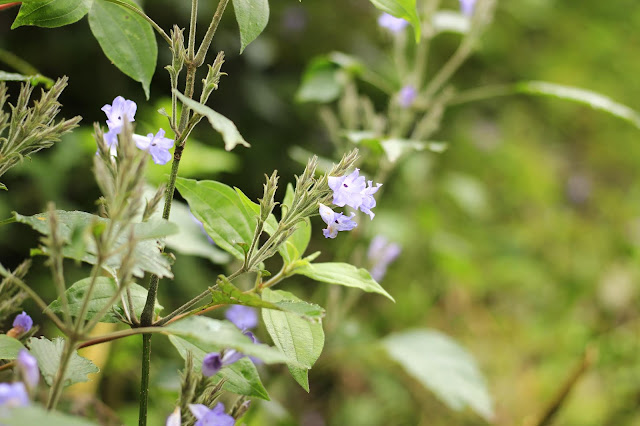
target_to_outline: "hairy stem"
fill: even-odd
[[[64,386],[64,378],[72,356],[76,349],[77,342],[70,336],[65,342],[63,351],[58,369],[52,386],[49,395],[47,403],[47,410],[51,411],[56,408]]]

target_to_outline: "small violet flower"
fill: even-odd
[[[398,257],[401,252],[401,246],[395,243],[390,243],[383,235],[377,235],[371,242],[368,251],[368,259],[371,265],[370,272],[373,279],[377,281],[381,281],[386,273],[388,265],[394,261]]]
[[[336,213],[330,208],[320,203],[319,208],[320,215],[325,223],[327,224],[327,228],[323,230],[323,235],[327,238],[336,238],[338,231],[347,231],[351,230],[357,226],[357,223],[351,219],[356,215],[352,211],[351,216],[348,217],[341,213]]]
[[[174,140],[166,138],[164,129],[160,129],[155,136],[150,132],[147,136],[133,135],[133,138],[138,148],[150,153],[155,164],[162,165],[166,164],[172,157],[168,149],[173,148]]]
[[[135,119],[135,114],[137,110],[137,106],[135,102],[125,99],[121,96],[117,96],[111,105],[107,104],[100,109],[107,115],[107,121],[106,121],[109,131],[103,135],[107,145],[109,146],[111,155],[116,155],[118,141],[117,136],[121,133],[124,123],[125,117],[127,122],[133,122]]]
[[[213,352],[206,355],[203,359],[202,368],[202,372],[204,376],[209,377],[213,376],[219,372],[224,367],[233,364],[246,355],[233,349],[227,349],[220,352]],[[253,333],[249,331],[244,331],[243,334],[251,339],[254,344],[259,342]]]
[[[13,328],[19,328],[20,334],[28,332],[33,326],[33,321],[31,317],[23,311],[23,312],[15,317],[13,324]]]
[[[369,214],[371,220],[376,215],[370,211],[376,204],[373,194],[377,191],[382,184],[378,184],[374,187],[372,181],[365,182],[365,176],[359,176],[359,169],[355,169],[351,174],[339,177],[331,176],[328,179],[328,184],[334,193],[333,204],[342,207],[347,205],[355,209],[359,209],[365,213]],[[323,217],[324,222],[329,224],[324,216]],[[321,217],[322,215],[322,207],[321,209]]]
[[[22,375],[23,379],[29,389],[35,389],[38,384],[40,377],[40,372],[38,366],[37,361],[27,350],[23,349],[19,352],[17,359],[17,363]]]
[[[241,330],[245,330],[255,328],[258,324],[258,317],[256,309],[247,306],[239,305],[232,305],[225,313],[226,319],[233,323],[237,327]]]
[[[189,409],[197,420],[194,426],[234,426],[235,420],[233,417],[225,413],[225,409],[224,404],[220,402],[214,408],[210,409],[204,405],[200,404],[189,404]]]
[[[166,421],[165,426],[181,426],[181,416],[180,407],[176,407],[174,411],[168,416]]]
[[[412,105],[415,100],[417,96],[417,91],[414,87],[410,85],[405,85],[400,91],[398,95],[398,102],[402,108],[408,108]]]
[[[472,16],[474,12],[474,8],[477,0],[460,0],[460,4],[461,12],[465,15],[469,17],[471,17]]]
[[[401,31],[408,25],[408,21],[404,19],[395,17],[387,13],[383,13],[378,19],[378,25],[383,28],[387,29],[394,33],[397,33]]]
[[[29,399],[25,385],[21,382],[14,383],[0,383],[0,407],[5,406],[11,407],[24,406],[29,405]]]

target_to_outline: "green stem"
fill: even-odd
[[[161,27],[140,9],[137,7],[121,0],[105,0],[112,3],[113,3],[130,10],[134,12],[150,23],[155,30],[160,34],[169,45],[171,45],[171,39]]]
[[[0,62],[2,62],[14,69],[20,73],[26,75],[35,75],[40,74],[38,70],[30,64],[12,53],[4,49],[0,49]]]
[[[469,90],[464,92],[461,92],[451,98],[447,103],[447,105],[454,105],[500,97],[519,94],[518,86],[514,84],[506,84],[504,85],[491,85]]]
[[[209,27],[205,35],[196,55],[194,59],[196,66],[200,66],[204,61],[207,52],[210,46],[214,36],[217,30],[219,23],[229,1],[230,0],[220,0]]]
[[[433,97],[452,76],[464,62],[470,53],[471,53],[473,44],[471,39],[466,38],[451,57],[428,84],[424,93],[424,97],[427,101],[429,103]]]
[[[64,378],[69,365],[70,360],[76,349],[76,342],[73,338],[69,337],[66,341],[55,378],[49,394],[49,397],[47,403],[47,410],[51,411],[56,408],[64,386]]]
[[[147,422],[148,397],[149,389],[150,366],[151,346],[151,340],[152,334],[148,333],[142,335],[143,342],[142,355],[141,362],[142,360],[140,394],[139,411],[139,426],[146,426]]]
[[[17,222],[17,221],[15,217],[11,217],[0,221],[0,226]]]

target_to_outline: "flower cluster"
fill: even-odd
[[[354,209],[359,210],[369,215],[372,220],[375,214],[370,210],[376,206],[376,202],[373,196],[382,184],[378,183],[374,186],[372,181],[366,181],[365,177],[359,175],[359,169],[355,169],[351,174],[343,176],[330,176],[328,179],[328,185],[333,192],[333,204],[340,207],[348,206]],[[320,203],[319,208],[320,216],[327,225],[327,228],[323,230],[323,235],[327,238],[336,238],[338,231],[349,231],[358,226],[356,222],[351,219],[356,215],[352,212],[350,216],[346,216],[342,213],[336,213],[330,208]]]
[[[131,122],[135,121],[135,114],[137,110],[137,105],[133,101],[125,99],[121,96],[116,97],[111,105],[107,104],[103,106],[101,110],[107,115],[106,123],[109,130],[104,136],[104,140],[109,147],[111,155],[116,155],[118,140],[117,136],[121,133],[125,122]],[[154,162],[159,165],[164,165],[171,159],[171,155],[168,150],[173,147],[174,141],[165,137],[165,131],[161,128],[154,136],[151,132],[147,136],[137,135],[133,135],[133,139],[139,149],[149,152]]]
[[[239,305],[232,305],[225,313],[226,318],[240,329],[245,336],[249,337],[254,344],[259,343],[253,332],[249,331],[250,328],[255,328],[258,324],[258,318],[256,310],[250,307]],[[206,355],[203,360],[202,367],[202,374],[208,377],[215,375],[224,367],[233,364],[246,355],[233,349],[226,349],[220,352],[213,352]],[[259,363],[260,360],[250,357],[254,363]]]

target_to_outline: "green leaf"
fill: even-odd
[[[64,340],[59,337],[51,341],[43,337],[39,338],[32,338],[29,340],[30,352],[36,359],[41,372],[47,384],[51,386],[57,373],[64,347]],[[99,373],[98,367],[89,360],[79,355],[74,351],[65,375],[63,385],[68,386],[80,382],[85,382],[89,380],[88,374]]]
[[[605,96],[591,91],[579,88],[540,81],[528,81],[515,84],[517,92],[534,95],[539,95],[559,98],[572,101],[586,105],[594,109],[604,111],[612,115],[630,122],[640,129],[640,114],[636,111]]]
[[[311,225],[309,219],[305,218],[302,222],[298,223],[295,230],[291,236],[286,240],[284,244],[279,247],[279,252],[286,264],[291,264],[302,257],[309,243],[311,236]],[[282,205],[287,209],[289,209],[293,200],[294,190],[292,185],[288,184]]]
[[[89,13],[89,22],[92,33],[98,41],[103,51],[109,60],[126,75],[141,83],[147,99],[149,99],[150,82],[155,71],[157,59],[157,44],[152,25],[139,15],[132,11],[116,4],[103,0],[93,0],[93,6]],[[137,7],[132,1],[127,2]]]
[[[412,25],[414,29],[415,39],[416,43],[420,42],[421,30],[421,26],[416,7],[416,0],[370,0],[373,5],[380,10],[396,17],[404,19]]]
[[[229,348],[234,349],[244,354],[256,357],[268,364],[277,363],[285,363],[289,361],[285,355],[277,349],[264,344],[254,344],[249,337],[245,336],[235,325],[227,321],[222,321],[206,317],[198,316],[192,316],[171,324],[163,329],[164,334],[177,336],[191,343],[207,353],[218,351],[223,348]]]
[[[245,357],[230,365],[223,367],[217,375],[213,377],[215,383],[222,379],[227,379],[222,389],[241,395],[257,397],[262,399],[269,400],[268,394],[262,383],[257,370],[251,359]],[[207,353],[195,345],[177,336],[169,336],[169,339],[176,348],[182,357],[186,359],[188,351],[193,354],[194,368],[196,371],[200,371],[204,357]]]
[[[87,320],[92,319],[96,314],[100,312],[115,293],[117,289],[117,285],[112,278],[102,277],[98,277],[94,285],[91,298],[88,305],[87,314]],[[72,317],[77,317],[82,306],[83,300],[91,282],[91,278],[86,278],[75,283],[65,291],[67,296],[69,311]],[[129,287],[132,298],[134,311],[139,318],[145,305],[148,291],[138,284],[132,283]],[[117,313],[124,317],[124,312],[120,300],[114,306],[114,310],[109,311],[100,321],[106,323],[114,323],[119,322],[119,316],[115,314]],[[62,313],[62,303],[60,297],[49,305],[49,309],[55,313]],[[156,302],[155,310],[156,314],[164,308]]]
[[[43,407],[32,404],[28,406],[14,407],[0,411],[0,418],[2,425],[7,426],[41,425],[52,426],[97,426],[97,424],[83,418],[67,415],[63,413],[54,411],[48,411]]]
[[[351,264],[334,262],[324,263],[315,263],[302,262],[291,272],[298,274],[303,275],[318,281],[350,287],[358,288],[366,292],[374,292],[385,296],[395,302],[392,296],[381,287],[371,276],[367,270],[361,268],[357,268]]]
[[[244,140],[244,139],[233,122],[224,116],[208,107],[185,96],[177,91],[173,91],[179,99],[189,108],[195,112],[207,118],[213,128],[222,135],[225,145],[225,150],[229,151],[233,149],[239,144],[250,147],[250,144]]]
[[[268,332],[277,347],[281,350],[292,360],[306,367],[304,368],[289,364],[289,369],[293,378],[309,393],[308,371],[313,365],[321,354],[324,344],[324,334],[321,323],[311,323],[302,319],[295,315],[290,313],[264,309],[262,313],[263,319]],[[264,300],[275,303],[284,301],[301,302],[297,297],[290,293],[281,290],[273,291],[265,289],[262,294]]]
[[[268,0],[232,0],[237,22],[239,26],[241,39],[241,46],[240,53],[254,40],[260,35],[268,23],[269,17],[269,5]]]
[[[258,217],[260,216],[260,205],[251,201],[238,187],[234,187],[235,191],[237,192],[238,196],[243,203],[249,210],[253,212],[257,224]],[[278,222],[271,213],[264,224],[264,231],[271,235],[275,232],[278,226]]]
[[[5,334],[0,334],[0,359],[16,359],[21,349],[26,349],[19,340],[16,339]]]
[[[157,238],[178,232],[177,226],[163,219],[157,219],[142,223],[134,224],[134,234],[140,240],[136,246],[134,253],[136,260],[133,269],[133,274],[138,277],[143,277],[146,270],[161,277],[173,277],[170,268],[170,263],[167,257],[161,253]],[[108,219],[80,211],[67,211],[59,210],[55,213],[59,223],[58,228],[58,234],[65,242],[70,243],[74,234],[81,230],[89,229],[95,223],[106,225]],[[65,257],[83,261],[93,265],[97,262],[95,241],[89,240],[86,245],[86,251],[79,254],[76,246],[66,246],[63,251]],[[14,212],[17,221],[28,225],[37,231],[45,235],[49,235],[49,222],[48,213],[42,213],[31,216],[23,216]],[[104,269],[115,276],[116,270],[121,263],[123,249],[119,250],[129,241],[126,233],[122,233],[116,240],[114,252],[118,253],[107,259]]]
[[[296,301],[288,300],[278,301],[274,303],[261,298],[255,294],[243,292],[236,287],[225,277],[221,275],[218,280],[216,285],[212,290],[212,303],[217,304],[236,304],[248,306],[275,310],[287,312],[309,321],[319,322],[325,316],[325,310],[320,306],[300,300]]]
[[[30,25],[48,28],[53,28],[75,23],[87,14],[92,5],[93,0],[43,0],[39,1],[24,1],[21,6],[20,10],[11,28],[14,29],[24,25]]]
[[[167,247],[184,254],[204,257],[217,264],[224,264],[229,262],[230,256],[225,252],[217,248],[215,244],[208,240],[202,226],[197,223],[186,204],[176,200],[172,202],[171,214],[170,218],[172,223],[175,223],[180,229],[179,233],[167,237],[165,241]]]
[[[325,57],[320,57],[314,59],[307,67],[303,75],[301,84],[295,96],[297,102],[313,102],[328,103],[337,99],[342,92],[345,84],[345,79],[339,65],[330,60]]]
[[[433,152],[440,153],[444,152],[447,148],[447,143],[443,142],[425,142],[413,140],[392,138],[393,139],[385,139],[380,141],[380,144],[384,151],[390,162],[395,163],[400,158],[406,154],[416,151],[423,151],[426,149]]]
[[[454,410],[461,410],[468,406],[474,411],[489,422],[493,417],[492,401],[484,379],[472,356],[448,336],[433,330],[420,329],[390,335],[383,340],[383,345],[389,355],[403,367],[407,373],[416,379],[424,386],[432,391],[445,403]]]
[[[215,181],[198,181],[189,179],[179,178],[176,181],[176,186],[182,196],[186,199],[193,214],[203,225],[206,231],[219,247],[241,260],[244,260],[244,253],[238,243],[251,244],[257,222],[256,215],[243,201],[233,188]]]
[[[27,81],[34,86],[38,84],[43,84],[46,88],[50,88],[55,82],[51,79],[47,77],[43,76],[39,74],[31,75],[24,75],[16,73],[11,73],[4,71],[0,71],[0,81]]]

